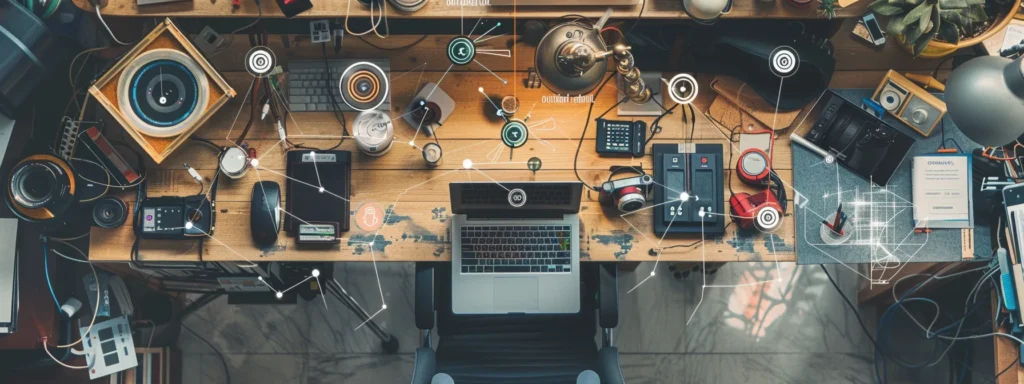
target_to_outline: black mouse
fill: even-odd
[[[254,184],[252,192],[250,211],[250,222],[251,234],[254,242],[261,247],[269,247],[276,243],[281,225],[280,215],[281,199],[281,191],[278,183],[271,181],[262,181]]]

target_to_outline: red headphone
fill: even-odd
[[[768,170],[768,176],[771,186],[763,191],[752,195],[748,193],[735,193],[730,199],[730,205],[734,221],[743,229],[750,229],[755,228],[763,232],[773,232],[781,226],[782,220],[787,208],[787,197],[784,185],[778,175],[774,171]]]

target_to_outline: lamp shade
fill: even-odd
[[[605,50],[605,44],[597,29],[593,26],[582,22],[568,22],[556,26],[547,32],[538,44],[535,54],[535,66],[544,86],[555,93],[563,95],[579,95],[588,93],[597,87],[607,72],[607,61],[597,56]],[[568,63],[565,57],[566,48],[574,45],[578,48],[588,48],[590,55],[583,68],[574,67],[574,63]]]
[[[48,70],[46,63],[57,47],[46,26],[36,16],[20,5],[16,4],[11,0],[0,0],[0,112],[13,119],[22,106],[26,104],[32,91],[44,80]]]
[[[1000,146],[1013,142],[1024,133],[1024,57],[1014,60],[993,56],[983,56],[968,61],[954,70],[947,79],[945,99],[949,116],[965,136],[977,143],[986,146]]]

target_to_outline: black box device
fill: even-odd
[[[721,144],[654,144],[652,148],[654,160],[654,204],[658,206],[654,211],[654,233],[660,236],[666,233],[682,234],[703,233],[710,235],[720,235],[724,233],[726,219],[724,208],[723,148]],[[679,199],[686,197],[685,201]]]
[[[638,157],[644,156],[645,152],[645,142],[647,127],[646,123],[642,121],[619,121],[600,119],[596,120],[597,127],[596,150],[600,155],[620,155]]]
[[[289,178],[286,185],[286,209],[289,214],[285,214],[285,230],[294,237],[299,234],[299,224],[311,223],[318,224],[336,224],[339,232],[348,231],[350,226],[349,202],[351,185],[351,151],[318,151],[302,150],[287,152],[287,174]]]

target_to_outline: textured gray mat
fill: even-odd
[[[942,142],[941,124],[926,139],[890,116],[883,118],[897,129],[916,139],[915,144],[886,187],[871,187],[867,181],[837,164],[826,164],[820,156],[797,144],[792,144],[794,179],[794,186],[801,198],[791,211],[796,221],[796,250],[798,264],[866,263],[890,260],[889,266],[879,263],[874,270],[897,266],[896,262],[948,262],[961,260],[962,238],[960,229],[933,230],[928,234],[913,233],[910,158],[917,155],[934,154]],[[821,221],[835,211],[841,199],[845,213],[851,216],[846,228],[852,231],[852,238],[842,245],[826,245],[821,239],[820,231]],[[976,253],[988,256],[990,230],[982,220],[976,220],[974,240]],[[967,153],[979,146],[962,135],[947,115],[944,119],[946,138],[955,140]],[[861,99],[871,96],[873,89],[836,89],[836,93],[858,105]]]

